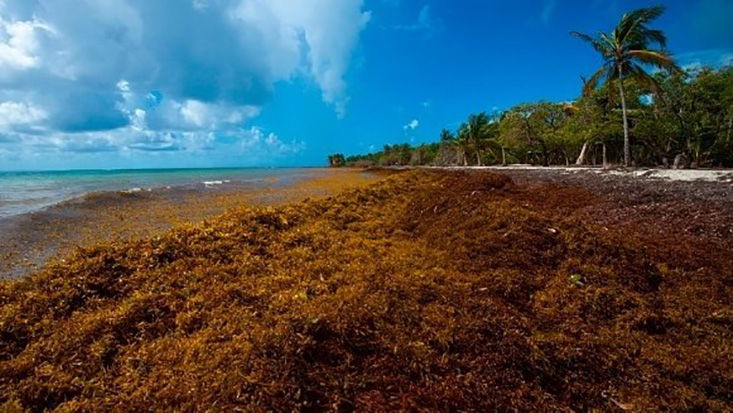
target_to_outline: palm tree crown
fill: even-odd
[[[482,161],[480,156],[480,152],[488,137],[488,126],[490,122],[488,115],[484,112],[476,114],[471,114],[466,122],[461,125],[458,136],[460,141],[465,142],[466,150],[473,149],[478,165],[482,165]]]
[[[584,84],[584,95],[596,88],[598,82],[604,79],[608,83],[618,82],[621,97],[624,122],[624,159],[627,166],[631,164],[630,158],[629,133],[623,79],[633,79],[657,93],[659,89],[653,78],[644,70],[644,66],[649,66],[670,71],[679,70],[673,58],[666,50],[666,36],[662,31],[649,28],[648,24],[661,16],[665,9],[662,5],[648,8],[642,8],[623,15],[615,29],[609,34],[600,31],[596,37],[577,32],[571,32],[572,35],[586,41],[603,56],[604,62],[601,68]],[[660,49],[653,49],[652,45],[659,45]]]

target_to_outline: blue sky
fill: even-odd
[[[0,0],[0,170],[107,168],[271,166],[323,165],[329,152],[351,154],[372,151],[388,143],[435,141],[442,127],[455,128],[471,111],[502,110],[523,102],[545,99],[562,102],[578,95],[581,75],[590,75],[601,61],[588,46],[567,34],[572,30],[592,33],[610,29],[624,11],[654,4],[666,4],[668,12],[655,24],[669,35],[669,47],[683,65],[722,64],[733,60],[733,1],[549,0],[214,0],[89,0],[70,3],[65,0]]]

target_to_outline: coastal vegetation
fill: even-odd
[[[607,85],[612,86],[618,85],[623,123],[624,137],[623,153],[625,166],[632,166],[631,159],[628,114],[624,81],[631,78],[636,82],[647,87],[649,91],[659,96],[658,83],[648,75],[643,66],[647,65],[657,69],[664,69],[671,73],[679,70],[671,55],[665,50],[667,41],[666,36],[662,31],[648,28],[647,24],[661,16],[665,7],[659,6],[649,8],[639,9],[624,15],[615,29],[609,34],[601,32],[595,37],[575,31],[571,34],[589,43],[604,58],[604,64],[584,85],[584,95],[594,89],[597,82],[605,77]],[[657,44],[663,49],[659,50],[650,49],[650,44]]]
[[[573,32],[574,36],[586,41],[603,57],[603,66],[588,79],[583,78],[580,96],[572,102],[534,102],[518,105],[501,112],[471,114],[456,131],[443,130],[437,142],[413,146],[409,144],[385,145],[382,151],[364,155],[347,156],[336,154],[329,157],[330,166],[405,165],[487,165],[513,163],[527,163],[539,165],[605,165],[614,164],[684,168],[697,167],[733,167],[733,66],[679,68],[666,47],[666,38],[663,32],[647,26],[664,12],[662,7],[653,7],[626,13],[611,33],[600,33],[596,36]]]
[[[730,352],[732,347],[730,280],[731,275],[730,234],[722,231],[723,243],[689,239],[681,224],[674,243],[656,243],[662,220],[647,220],[645,225],[593,224],[586,217],[608,218],[618,214],[591,212],[604,206],[608,197],[575,187],[518,184],[507,176],[483,172],[442,172],[408,171],[328,199],[262,209],[238,208],[198,225],[181,225],[158,237],[91,246],[20,281],[0,283],[0,405],[3,411],[205,410],[320,411],[460,411],[614,410],[725,411],[731,408]]]

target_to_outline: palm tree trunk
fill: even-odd
[[[477,164],[478,166],[482,166],[482,162],[479,151],[478,150],[475,152],[477,160]]]
[[[502,154],[502,165],[505,166],[507,165],[506,159],[506,155],[505,148],[503,147],[501,148]]]
[[[585,160],[587,155],[587,151],[589,146],[590,141],[586,141],[583,145],[580,154],[578,158],[577,157],[576,165],[580,166],[585,164]]]
[[[626,100],[625,93],[625,89],[623,83],[623,79],[621,75],[619,81],[619,85],[622,107],[622,113],[624,128],[624,163],[627,168],[631,166],[630,142],[629,135],[629,126],[628,122]],[[621,74],[621,67],[619,67],[619,71]]]

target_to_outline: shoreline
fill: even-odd
[[[256,185],[273,177],[284,181],[301,179],[316,174],[323,173],[324,168],[313,167],[305,168],[189,168],[155,169],[84,170],[48,171],[0,172],[0,184],[7,185],[0,194],[0,219],[42,211],[68,201],[78,201],[88,196],[117,193],[158,192],[172,189],[177,190],[200,190],[214,188],[221,185],[246,187]],[[24,184],[29,181],[35,184],[28,186]],[[38,197],[37,192],[47,193]],[[17,199],[15,192],[22,196]]]
[[[144,237],[159,234],[174,226],[186,223],[196,223],[238,206],[272,206],[300,200],[309,197],[316,198],[335,193],[346,188],[360,185],[377,179],[363,170],[336,171],[326,168],[311,168],[307,175],[282,177],[277,175],[252,181],[196,183],[184,185],[116,191],[91,192],[62,201],[36,211],[0,218],[0,279],[16,278],[24,276],[42,267],[45,263],[62,257],[77,248],[93,244]]]

